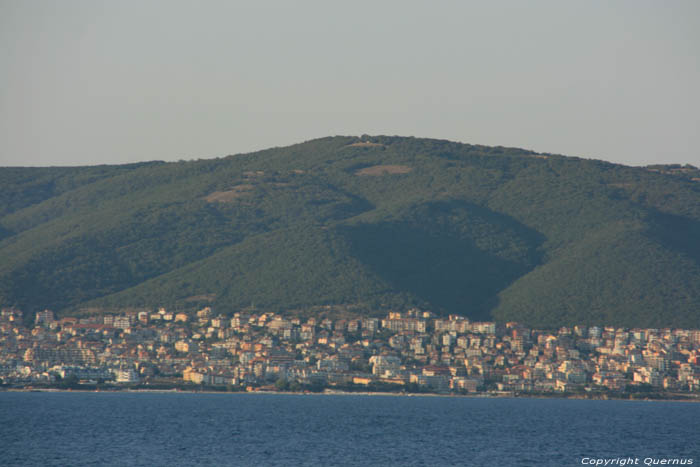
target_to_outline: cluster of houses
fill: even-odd
[[[18,387],[52,384],[71,377],[80,381],[130,385],[217,386],[240,389],[368,388],[445,393],[450,392],[508,391],[519,392],[636,391],[691,392],[700,390],[700,331],[679,329],[635,329],[577,326],[550,331],[534,330],[517,323],[472,322],[463,316],[440,317],[428,311],[414,309],[402,312],[389,312],[383,319],[371,317],[341,319],[321,318],[292,318],[273,313],[242,311],[226,317],[207,307],[197,311],[175,313],[164,309],[135,311],[84,318],[56,318],[51,310],[35,313],[33,326],[25,326],[22,312],[13,308],[0,310],[0,384]]]

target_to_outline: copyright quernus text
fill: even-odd
[[[583,457],[581,460],[581,464],[590,466],[603,467],[613,466],[618,467],[638,465],[651,466],[664,465],[662,466],[683,465],[694,465],[694,458],[677,458],[641,457],[623,457],[607,458]]]

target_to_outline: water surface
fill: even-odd
[[[245,466],[374,466],[558,466],[579,465],[584,457],[600,458],[637,457],[641,466],[645,458],[694,459],[694,465],[700,465],[700,404],[677,402],[609,401],[549,399],[498,399],[451,397],[399,397],[391,396],[149,393],[4,393],[0,393],[0,465],[14,466],[153,465],[182,466],[240,465]]]

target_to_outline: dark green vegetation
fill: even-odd
[[[579,323],[653,327],[672,326],[696,328],[700,325],[700,186],[692,171],[679,166],[657,166],[653,170],[507,148],[465,145],[445,141],[391,137],[332,137],[281,148],[211,160],[72,168],[0,168],[0,305],[31,311],[47,308],[73,313],[82,308],[154,307],[160,305],[184,309],[208,304],[226,314],[251,305],[260,310],[304,309],[316,305],[350,305],[361,313],[420,304],[439,313],[460,313],[475,319],[517,320],[540,328]]]

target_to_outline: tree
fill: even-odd
[[[79,380],[78,376],[74,374],[70,374],[63,379],[61,383],[61,386],[67,388],[75,388],[79,386]]]
[[[289,383],[286,378],[282,377],[281,377],[275,382],[275,386],[277,390],[282,391],[287,391],[289,388]]]

